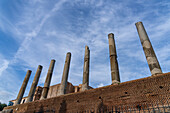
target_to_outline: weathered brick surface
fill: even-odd
[[[57,84],[57,85],[50,86],[47,97],[48,98],[56,97],[57,96],[60,85],[61,84]],[[66,94],[71,93],[75,92],[74,91],[74,87],[71,83],[67,82],[67,89],[66,87],[67,91],[66,89]]]
[[[43,88],[39,86],[36,88],[36,89],[33,99],[33,101],[38,100],[40,99]]]
[[[55,113],[62,113],[82,111],[88,110],[92,110],[92,109],[96,110],[102,107],[104,108],[110,106],[112,106],[117,105],[115,106],[124,105],[132,105],[139,106],[141,102],[142,103],[147,103],[147,105],[151,105],[149,104],[155,102],[159,104],[166,102],[164,101],[169,101],[170,103],[170,73],[166,73],[164,74],[158,75],[131,81],[122,83],[117,85],[111,85],[100,88],[92,89],[84,92],[80,92],[68,94],[43,100],[36,101],[19,105],[4,108],[7,109],[13,109],[15,113],[29,113],[42,112],[47,113],[55,111]]]

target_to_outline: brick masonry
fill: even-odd
[[[118,84],[119,85],[111,85],[99,88],[93,89],[88,90],[83,92],[71,93],[60,96],[50,98],[43,100],[39,100],[28,103],[26,103],[19,105],[6,107],[5,109],[13,109],[13,113],[40,113],[44,112],[48,113],[52,112],[59,113],[64,113],[82,111],[93,109],[96,110],[101,108],[102,107],[114,106],[115,104],[116,106],[123,105],[133,105],[131,104],[138,106],[142,103],[147,103],[147,105],[151,105],[148,103],[159,103],[157,104],[165,103],[166,101],[170,102],[170,73],[164,73],[166,74],[162,74],[145,78],[130,81]]]

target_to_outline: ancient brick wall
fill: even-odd
[[[61,84],[55,84],[57,85],[50,86],[47,97],[48,98],[56,97],[57,96],[60,85]],[[81,90],[81,85],[82,87],[81,83],[79,86],[73,86],[72,83],[68,82],[67,85],[66,90],[66,94],[71,93],[80,92]],[[33,97],[33,101],[39,100],[40,99],[43,88],[43,87],[38,86],[36,89],[35,93]],[[27,97],[23,97],[22,102],[21,100],[21,104],[22,104],[26,101]],[[11,100],[11,102],[15,103],[16,99],[15,100]],[[89,86],[89,89],[91,89],[93,88]]]
[[[40,99],[43,88],[39,86],[36,88],[36,89],[35,93],[33,97],[33,101],[39,100]]]
[[[56,97],[57,96],[60,85],[61,84],[57,84],[57,85],[50,86],[48,93],[47,98]],[[75,92],[74,91],[74,87],[71,83],[67,82],[66,94],[71,93]]]
[[[23,97],[20,104],[26,103],[25,102],[27,98],[28,97]],[[11,100],[9,101],[15,103],[16,99],[15,100]]]
[[[60,96],[46,99],[47,100],[41,100],[14,106],[4,108],[7,109],[13,109],[15,113],[30,113],[47,112],[47,113],[51,112],[60,113],[64,113],[82,111],[93,109],[97,110],[101,108],[102,107],[104,108],[110,106],[117,105],[115,106],[124,105],[130,105],[132,104],[137,106],[141,103],[147,103],[147,105],[151,105],[149,104],[155,102],[159,104],[168,101],[170,102],[170,73],[165,73],[167,74],[163,74],[155,76],[140,79],[127,82],[121,83],[117,85],[111,85],[100,88],[93,89],[83,92],[79,92]]]
[[[79,84],[79,86],[75,86],[75,91],[73,92],[81,92],[82,90],[82,84]],[[94,89],[90,86],[88,86],[88,89]]]

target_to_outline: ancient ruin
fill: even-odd
[[[58,93],[59,91],[58,95],[62,95],[66,94],[66,90],[68,77],[70,64],[71,57],[71,53],[69,51],[66,56],[66,58],[63,72],[62,79],[59,90]]]
[[[150,69],[152,75],[154,75],[162,73],[162,71],[156,56],[150,41],[148,36],[146,32],[142,23],[143,22],[137,22],[136,25],[137,30],[140,38],[141,44],[142,44],[145,55]]]
[[[114,34],[112,33],[111,32],[108,36],[109,41],[109,45],[110,59],[111,70],[112,84],[120,83],[120,80],[119,71],[117,58],[116,47],[114,38]]]
[[[47,98],[47,96],[50,85],[51,80],[54,67],[55,63],[55,60],[54,59],[52,60],[51,61],[48,71],[46,79],[44,85],[41,96],[40,100]]]
[[[23,97],[27,84],[30,77],[32,71],[30,70],[28,70],[22,85],[19,92],[16,100],[14,104],[15,105],[20,104],[21,101]]]
[[[153,48],[142,23],[143,22],[137,22],[136,25],[140,40],[152,75],[148,77],[130,81],[121,83],[120,80],[119,70],[117,56],[115,41],[113,33],[108,34],[110,59],[111,75],[112,81],[111,85],[93,89],[93,88],[89,86],[89,78],[90,56],[90,50],[88,46],[85,47],[85,49],[83,75],[82,74],[83,82],[78,86],[73,86],[68,80],[69,70],[71,58],[71,54],[69,51],[66,55],[66,58],[62,78],[61,83],[56,85],[50,86],[52,75],[55,63],[55,59],[51,60],[46,79],[43,87],[37,86],[38,81],[43,67],[39,65],[36,73],[29,93],[27,97],[23,97],[31,72],[32,71],[28,70],[18,95],[15,100],[10,100],[15,104],[12,106],[5,107],[2,113],[170,113],[170,73],[162,73],[162,71],[156,56]]]
[[[90,60],[89,62],[90,58],[90,51],[88,46],[86,46],[85,49],[84,64],[83,75],[82,91],[88,90],[89,82],[89,66]]]
[[[31,102],[33,98],[35,91],[36,88],[40,77],[41,72],[43,67],[40,65],[39,65],[36,73],[33,81],[31,87],[27,98],[26,103],[29,102]]]

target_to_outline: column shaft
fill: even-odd
[[[66,56],[66,58],[63,72],[62,79],[60,86],[59,91],[57,95],[61,95],[66,94],[66,90],[68,77],[70,64],[71,57],[71,53],[69,51]]]
[[[31,102],[32,100],[37,86],[41,72],[43,67],[40,65],[39,65],[35,75],[34,79],[32,83],[32,85],[29,92],[26,102],[27,104],[27,102]]]
[[[19,92],[16,100],[14,105],[20,104],[21,101],[23,97],[27,84],[30,77],[32,71],[30,70],[28,70],[25,77]]]
[[[40,100],[47,98],[48,91],[50,86],[52,76],[55,63],[55,60],[54,59],[52,60],[51,61],[48,71],[46,79],[44,84],[43,91],[42,91]]]
[[[115,84],[120,83],[119,69],[118,64],[117,58],[116,47],[114,38],[114,34],[113,33],[109,33],[111,34],[108,34],[109,46],[110,59],[111,73],[112,80],[112,84]]]
[[[88,90],[89,84],[89,65],[90,55],[90,51],[88,46],[86,46],[85,49],[84,64],[83,75],[82,91]]]
[[[157,58],[151,43],[148,36],[142,23],[143,22],[138,22],[135,24],[138,32],[141,43],[142,44],[145,55],[146,58],[150,69],[152,75],[156,75],[157,74],[162,73],[162,71]]]

